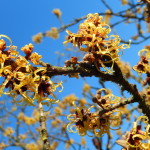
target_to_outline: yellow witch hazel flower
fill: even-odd
[[[112,93],[109,89],[102,88],[98,90],[97,89],[96,96],[92,98],[92,101],[98,105],[100,109],[106,109],[111,108],[113,104],[116,104],[121,102],[121,98],[114,95]],[[106,94],[102,95],[103,91],[104,93]]]
[[[113,71],[113,62],[119,60],[119,53],[124,51],[122,50],[130,47],[130,45],[128,44],[121,44],[120,46],[120,39],[118,35],[108,35],[111,31],[110,26],[103,21],[101,20],[104,18],[97,13],[93,14],[89,14],[87,15],[87,19],[82,23],[80,24],[79,29],[77,33],[73,33],[68,30],[66,32],[69,34],[64,43],[64,44],[68,43],[72,43],[74,47],[78,47],[81,51],[88,52],[86,53],[92,54],[95,59],[95,64],[98,70],[100,71],[99,67],[103,67],[105,69],[106,73],[112,73]],[[107,69],[106,66],[111,63],[111,65],[109,65],[110,69]]]
[[[121,139],[115,142],[118,144],[127,149],[145,150],[150,150],[150,137],[149,133],[150,127],[149,120],[147,116],[141,116],[136,120],[137,121],[133,123],[133,129],[132,127],[131,131],[126,132],[126,134],[121,137],[124,139]],[[145,131],[142,131],[142,126],[137,124],[139,123],[138,122],[142,123],[142,122],[146,124],[145,129]]]
[[[86,106],[81,107],[77,107],[74,102],[73,105],[76,107],[75,114],[71,114],[66,118],[71,121],[67,126],[68,131],[71,132],[75,133],[78,132],[78,134],[82,136],[86,135],[90,136],[92,136],[87,133],[89,131],[93,133],[95,135],[93,136],[101,137],[103,134],[108,133],[112,125],[114,126],[116,125],[112,124],[114,122],[112,121],[120,122],[120,116],[112,114],[114,113],[113,111],[111,112],[106,113],[100,116],[99,113],[100,112],[90,112],[90,109],[94,107],[94,106],[89,107],[91,108],[84,107]],[[120,124],[116,124],[117,127]]]
[[[39,65],[39,59],[42,57],[36,53],[32,53],[33,49],[33,45],[32,44],[26,45],[22,48],[21,49],[26,55],[27,56],[22,56],[18,55],[18,52],[16,52],[16,47],[12,45],[12,42],[10,38],[4,35],[0,35],[1,38],[5,38],[11,42],[10,46],[6,46],[6,43],[4,39],[0,39],[0,76],[5,78],[1,86],[0,84],[0,95],[5,94],[12,96],[14,102],[19,103],[25,102],[29,105],[34,105],[35,100],[37,100],[37,102],[41,102],[44,105],[49,105],[49,103],[55,103],[57,102],[56,97],[54,93],[58,87],[62,87],[62,82],[58,83],[53,83],[49,77],[45,75],[46,71],[46,67],[41,67],[33,66],[29,63],[31,62],[35,65]]]
[[[139,51],[138,55],[140,56],[140,60],[137,65],[136,65],[132,68],[139,73],[145,73],[149,72],[150,68],[150,50],[148,49],[143,49]]]

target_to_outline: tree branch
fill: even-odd
[[[50,142],[49,142],[47,130],[46,125],[46,119],[43,108],[43,105],[39,102],[38,106],[40,114],[40,119],[39,120],[41,129],[40,132],[42,138],[43,144],[43,150],[50,150]]]
[[[49,66],[47,69],[46,75],[50,76],[50,77],[58,75],[68,75],[73,73],[77,73],[82,77],[92,77],[90,76],[100,77],[102,81],[111,81],[119,85],[122,89],[124,92],[125,90],[127,91],[133,96],[131,100],[128,100],[123,103],[121,103],[118,105],[116,105],[110,109],[108,110],[110,111],[123,105],[135,102],[138,102],[139,104],[139,108],[142,109],[143,113],[149,117],[150,120],[150,107],[146,105],[146,104],[143,97],[139,94],[138,90],[135,84],[132,84],[127,81],[124,77],[117,63],[114,63],[114,68],[113,66],[114,72],[113,74],[106,74],[97,70],[97,68],[93,65],[95,64],[91,64],[83,62],[80,62],[76,65],[75,65],[68,67],[61,67],[53,66],[49,65]]]

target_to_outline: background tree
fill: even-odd
[[[77,6],[72,2],[73,7],[79,11],[74,11],[77,18],[70,23],[69,17],[73,18],[73,9],[66,20],[64,12],[69,13],[69,6],[67,11],[60,10],[53,6],[51,17],[51,22],[58,20],[60,24],[56,23],[49,31],[43,25],[42,19],[39,21],[41,28],[37,29],[38,33],[28,31],[31,35],[36,34],[32,38],[34,42],[39,44],[27,44],[32,42],[20,36],[19,39],[14,38],[15,32],[11,33],[9,29],[5,26],[8,22],[4,22],[1,26],[2,31],[0,42],[1,60],[1,81],[0,94],[5,96],[1,96],[0,149],[25,149],[29,150],[50,149],[116,149],[117,147],[125,149],[150,149],[149,140],[149,55],[149,47],[148,42],[150,37],[149,34],[149,1],[112,1],[114,2],[100,0],[102,1],[90,3],[90,7],[99,5],[100,9],[91,10],[85,9],[85,5],[88,6],[89,1],[84,2]],[[16,0],[15,3],[17,8],[12,11],[20,11],[24,10],[29,11],[35,3],[31,2],[20,3]],[[21,29],[21,35],[29,29],[33,30],[35,25],[39,26],[39,24],[33,24],[26,20],[25,16],[24,26],[26,30]],[[40,8],[39,18],[41,11],[47,9],[46,1],[40,5],[36,4]],[[8,19],[10,29],[10,21],[12,28],[16,18],[13,15]],[[3,13],[2,20],[6,20],[7,13]],[[9,16],[12,10],[12,5],[8,5],[7,9],[10,10]],[[69,45],[62,48],[62,42]],[[46,30],[42,32],[39,32],[43,26]],[[20,46],[21,52],[14,45]],[[131,62],[131,67],[129,64],[123,61]],[[26,15],[31,17],[34,13]],[[3,1],[3,7],[7,3]],[[57,5],[61,8],[61,2]],[[77,134],[71,133],[77,130]],[[82,7],[85,11],[78,9]],[[20,24],[19,19],[16,24]],[[59,51],[54,50],[59,47]],[[38,49],[43,51],[36,52]],[[66,0],[64,3],[69,4]],[[67,33],[63,32],[67,29]],[[14,31],[14,28],[10,30]]]

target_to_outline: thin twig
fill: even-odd
[[[102,2],[106,7],[107,8],[112,12],[113,12],[113,11],[109,5],[107,4],[105,0],[101,0]]]

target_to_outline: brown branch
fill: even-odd
[[[90,76],[100,77],[102,81],[111,81],[119,85],[122,89],[124,92],[125,90],[127,91],[133,96],[132,100],[126,101],[122,104],[121,102],[118,106],[115,106],[115,108],[127,104],[135,102],[138,102],[139,104],[139,108],[142,109],[143,113],[149,117],[150,120],[150,107],[146,105],[146,104],[143,97],[139,94],[138,90],[135,84],[132,84],[127,81],[124,77],[117,63],[114,63],[114,68],[113,66],[114,72],[113,74],[106,74],[97,70],[97,68],[92,64],[87,63],[83,62],[79,62],[78,64],[70,67],[61,67],[51,66],[51,65],[47,68],[47,72],[46,75],[50,76],[50,77],[58,75],[68,75],[73,73],[77,73],[82,77],[92,77]],[[109,111],[111,111],[110,109]]]
[[[126,105],[131,103],[135,102],[134,98],[128,98],[130,99],[125,99],[125,100],[120,102],[120,103],[115,104],[111,107],[107,109],[102,109],[104,110],[99,111],[99,115],[101,116],[106,113],[110,111],[114,110],[118,108]]]
[[[71,23],[67,24],[63,26],[58,29],[59,32],[62,32],[69,27],[70,27],[76,24],[85,19],[86,19],[87,15],[76,19]],[[124,14],[124,15],[118,12],[116,13],[110,12],[112,13],[108,13],[112,16],[121,17],[122,18],[133,19],[137,19],[142,20],[143,17],[143,21],[144,20],[143,16],[142,18],[138,18],[137,16],[132,16]],[[97,13],[101,16],[105,16],[107,13]],[[43,35],[46,35],[46,33],[43,33]]]
[[[139,108],[143,110],[142,111],[149,119],[149,124],[150,122],[150,113],[149,113],[150,111],[150,107],[146,104],[144,96],[142,96],[140,95],[136,86],[136,85],[131,84],[126,80],[125,79],[122,74],[120,69],[116,63],[115,63],[114,67],[115,73],[115,75],[118,79],[119,81],[120,79],[119,83],[122,87],[124,91],[125,90],[128,91],[131,95],[132,93],[133,99],[134,102],[138,102],[139,104]],[[120,82],[121,80],[121,84]]]
[[[60,32],[63,32],[65,29],[78,23],[84,19],[86,19],[86,16],[85,16],[78,18],[73,21],[73,22],[63,26],[57,30]]]
[[[146,40],[150,39],[150,36],[146,36],[148,37],[145,37],[141,40],[137,42],[131,42],[131,44],[139,44],[146,41]],[[129,44],[129,41],[121,40],[122,43]]]

